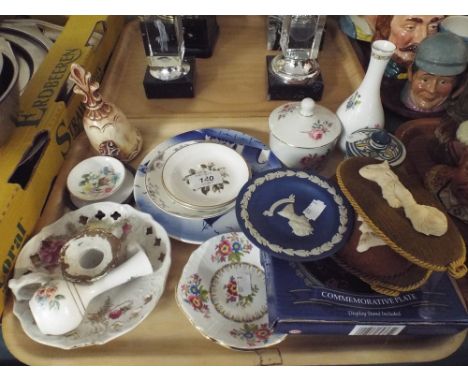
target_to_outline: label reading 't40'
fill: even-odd
[[[194,189],[199,189],[203,187],[211,186],[217,184],[223,183],[222,177],[219,171],[200,171],[193,175],[192,175],[187,179],[190,186]]]

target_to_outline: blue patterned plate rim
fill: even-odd
[[[153,218],[164,226],[169,236],[177,240],[193,244],[199,244],[212,237],[222,233],[234,231],[239,229],[234,208],[221,215],[204,219],[189,219],[172,215],[155,205],[147,195],[145,181],[145,175],[148,166],[160,152],[176,144],[186,141],[201,140],[221,143],[237,150],[241,150],[243,155],[249,163],[253,175],[269,169],[282,167],[281,163],[265,144],[256,138],[242,132],[225,128],[204,128],[200,129],[187,131],[172,137],[162,142],[149,151],[139,165],[135,176],[134,189],[134,197],[137,208],[151,214]]]

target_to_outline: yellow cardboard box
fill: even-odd
[[[83,110],[80,97],[70,92],[70,86],[67,82],[71,62],[78,62],[94,75],[96,79],[101,78],[113,48],[117,41],[124,24],[124,18],[120,16],[71,16],[67,22],[64,29],[20,98],[20,110],[16,128],[8,143],[0,148],[0,313],[0,317],[3,311],[6,285],[17,255],[40,215],[50,189],[73,140],[83,128],[81,122]]]

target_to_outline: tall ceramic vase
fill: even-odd
[[[371,57],[366,75],[357,90],[352,93],[340,106],[336,112],[343,126],[343,130],[339,144],[341,150],[346,153],[346,141],[348,136],[359,129],[367,127],[373,127],[384,128],[384,113],[380,95],[380,87],[385,68],[396,48],[394,44],[386,40],[377,40],[372,43]]]
[[[91,72],[86,72],[84,68],[77,64],[73,63],[71,67],[70,79],[75,83],[74,92],[83,96],[83,102],[86,108],[83,118],[83,123],[84,129],[93,148],[101,154],[115,157],[124,162],[130,161],[140,152],[142,145],[142,138],[140,132],[133,126],[130,123],[122,111],[115,105],[102,99],[102,97],[99,92],[99,83],[91,81]]]

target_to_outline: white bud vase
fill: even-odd
[[[355,91],[341,104],[336,113],[342,124],[343,130],[339,144],[341,150],[346,154],[346,140],[348,136],[357,130],[368,127],[377,128],[384,128],[384,113],[380,95],[380,87],[385,68],[396,48],[394,44],[386,40],[377,40],[372,43],[371,57],[365,77],[357,90]]]
[[[85,316],[88,305],[93,298],[106,291],[123,284],[134,278],[151,274],[154,270],[145,252],[139,246],[139,251],[128,260],[94,283],[88,284],[77,284],[61,279],[51,279],[48,274],[34,272],[24,275],[18,279],[9,280],[9,286],[18,300],[30,299],[29,305],[33,317],[37,326],[42,333],[52,335],[62,335],[78,327]],[[30,292],[38,287],[31,298]]]

